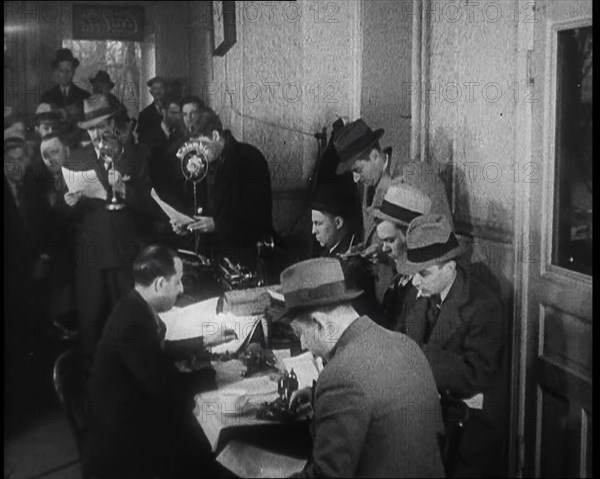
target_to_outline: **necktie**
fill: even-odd
[[[427,344],[429,340],[432,331],[438,318],[441,307],[441,297],[438,293],[428,298],[428,305],[426,313],[426,317],[425,332],[423,342],[423,344]]]

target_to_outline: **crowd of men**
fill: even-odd
[[[165,325],[157,315],[171,308],[182,289],[182,263],[176,249],[193,250],[212,259],[227,258],[256,269],[256,242],[273,234],[270,173],[264,156],[256,147],[239,142],[200,98],[165,95],[165,81],[158,76],[146,82],[154,101],[140,112],[136,123],[111,90],[114,84],[105,70],[92,77],[93,95],[72,84],[79,62],[68,49],[60,49],[51,63],[58,85],[45,92],[35,113],[34,131],[27,133],[23,119],[5,112],[4,167],[5,197],[5,277],[7,324],[14,326],[34,311],[45,311],[49,327],[78,342],[83,353],[94,359],[90,386],[91,410],[89,436],[84,449],[84,468],[93,477],[198,477],[199,473],[221,474],[187,403],[194,393],[216,386],[210,364],[191,384],[176,371],[172,358],[192,354],[206,358],[207,347],[232,339],[225,330],[213,339],[175,345],[165,340]],[[437,169],[431,163],[400,162],[400,174],[393,177],[391,151],[382,147],[383,129],[373,130],[361,119],[335,127],[311,198],[312,230],[320,249],[308,260],[289,266],[280,275],[286,310],[278,320],[292,328],[304,346],[326,364],[313,391],[298,391],[289,405],[312,415],[313,455],[299,476],[490,477],[502,473],[506,391],[504,319],[497,295],[472,276],[455,233],[445,188]],[[176,152],[189,138],[201,140],[209,164],[206,179],[194,185],[185,174]],[[450,467],[440,445],[452,416],[467,410],[464,427]],[[93,174],[107,194],[100,199],[69,188],[68,174]],[[165,202],[194,219],[191,223],[170,222],[151,197],[152,188]],[[114,194],[121,206],[107,208]]]

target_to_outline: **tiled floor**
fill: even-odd
[[[12,475],[4,478],[19,479],[25,479],[37,477],[48,479],[81,479],[80,463],[72,464],[66,468],[55,470],[58,467],[71,463],[78,459],[78,451],[68,424],[61,410],[57,407],[50,407],[27,427],[5,442],[4,454],[5,474],[8,468],[12,470]],[[40,475],[53,470],[53,473]]]
[[[69,348],[71,344],[40,335],[32,338],[28,336],[19,347],[11,347],[11,343],[5,343],[4,452],[4,479],[19,479],[82,479],[78,460],[79,455],[73,434],[59,404],[53,388],[52,373],[54,362],[61,352]],[[69,467],[56,469],[70,463]]]

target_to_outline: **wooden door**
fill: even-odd
[[[592,356],[591,185],[591,134],[592,81],[591,50],[592,0],[536,0],[532,13],[533,47],[528,53],[528,98],[523,100],[531,102],[531,162],[525,165],[526,177],[521,179],[521,187],[525,189],[524,199],[530,203],[524,207],[523,235],[525,239],[520,246],[519,267],[521,271],[521,336],[518,341],[520,353],[518,473],[525,477],[592,477]]]

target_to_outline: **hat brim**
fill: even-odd
[[[91,85],[98,84],[107,84],[109,85],[111,89],[115,86],[115,83],[111,81],[108,81],[98,80],[93,77],[91,77],[90,76],[89,81]]]
[[[374,131],[374,136],[371,142],[368,143],[365,147],[358,151],[348,160],[344,162],[340,162],[336,170],[336,175],[341,175],[347,172],[351,171],[354,164],[357,160],[360,155],[366,151],[372,148],[374,144],[378,142],[384,133],[384,129],[378,129]]]
[[[463,251],[460,245],[445,253],[445,254],[441,256],[422,263],[415,263],[408,260],[406,255],[407,253],[405,248],[403,251],[400,260],[397,261],[396,268],[398,273],[404,275],[413,275],[425,269],[437,264],[454,259],[462,255]]]
[[[273,322],[283,322],[290,323],[296,316],[302,312],[316,307],[336,304],[353,300],[364,293],[362,290],[354,290],[352,289],[341,295],[305,302],[301,306],[292,308],[286,308],[277,318],[273,318]]]
[[[114,111],[113,113],[102,115],[96,118],[85,121],[77,122],[77,126],[82,129],[88,129],[98,124],[115,115]]]
[[[368,207],[367,210],[369,214],[378,219],[383,220],[389,221],[393,223],[405,227],[403,228],[408,228],[409,223],[396,218],[381,212],[378,208],[374,207]]]

